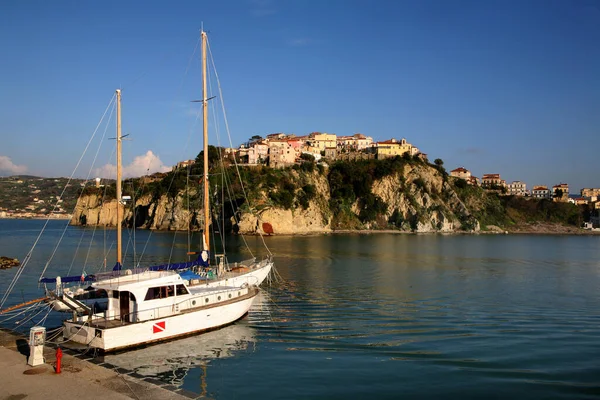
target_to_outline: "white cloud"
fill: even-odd
[[[171,170],[171,167],[165,166],[158,156],[154,154],[150,149],[143,155],[138,156],[128,165],[123,167],[123,178],[138,177],[148,175],[158,172],[167,172]],[[112,164],[107,164],[102,167],[95,170],[96,177],[114,179],[116,176],[116,166]]]
[[[12,175],[25,173],[27,171],[27,167],[23,165],[15,165],[12,161],[10,157],[6,156],[0,156],[0,174],[8,174]]]

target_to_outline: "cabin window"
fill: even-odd
[[[120,298],[119,297],[119,291],[115,290],[112,293],[112,297],[116,299]]]
[[[147,292],[145,297],[145,301],[170,297],[174,296],[174,291],[175,287],[174,285],[165,286],[149,288]]]
[[[177,293],[176,293],[178,296],[183,295],[189,294],[188,290],[187,289],[184,285],[180,284],[179,283],[176,287],[177,291]]]

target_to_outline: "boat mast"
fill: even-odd
[[[208,110],[207,87],[207,33],[203,31],[201,32],[202,44],[202,66],[203,98],[202,102],[203,106],[203,136],[204,166],[203,172],[204,174],[204,250],[210,251],[210,245],[209,224],[210,220],[209,195],[208,155]]]
[[[117,140],[117,168],[116,187],[117,209],[117,250],[116,261],[118,265],[121,265],[122,250],[121,229],[122,214],[121,205],[122,190],[121,185],[122,166],[121,147],[122,142],[121,139],[121,90],[117,88],[116,93],[117,115],[116,119],[117,125],[116,142]]]

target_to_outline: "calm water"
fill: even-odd
[[[375,398],[599,398],[600,390],[600,237],[484,235],[476,236],[393,235],[389,234],[310,237],[276,237],[266,238],[284,282],[269,288],[246,319],[223,330],[127,353],[104,357],[106,361],[196,393],[222,399]],[[56,254],[64,270],[71,266],[76,275],[85,263],[88,273],[99,266],[84,259],[94,260],[103,254],[104,232],[69,227],[63,241],[67,250]],[[23,258],[43,222],[0,220],[0,254]],[[173,257],[179,260],[186,250],[187,239],[184,234],[153,233],[146,251],[148,262],[167,260],[174,240],[176,245]],[[13,302],[34,296],[41,263],[34,257]],[[49,254],[65,223],[52,221],[50,239],[40,243],[40,253]],[[4,293],[14,270],[0,271],[0,294]],[[241,238],[229,238],[235,250],[231,258],[245,258],[248,254],[238,254]],[[141,252],[149,232],[136,232],[136,244]],[[249,237],[250,245],[259,248],[259,238]],[[80,252],[73,263],[72,256],[81,239]]]

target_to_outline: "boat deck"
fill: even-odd
[[[260,290],[256,287],[248,289],[248,292],[238,297],[233,298],[218,302],[181,310],[168,315],[162,316],[154,319],[162,319],[188,313],[195,312],[201,309],[208,309],[225,305],[256,296]],[[100,318],[90,321],[85,319],[78,321],[67,321],[79,326],[87,325],[91,328],[100,329],[110,329],[128,325],[148,322],[148,320],[136,321],[132,322],[128,321],[124,321],[119,318],[106,319],[104,318]],[[215,288],[200,288],[199,293],[205,292],[210,293],[215,293]],[[241,289],[236,287],[225,287],[229,290],[234,289]],[[219,292],[226,291],[224,288],[223,290],[219,290]]]

